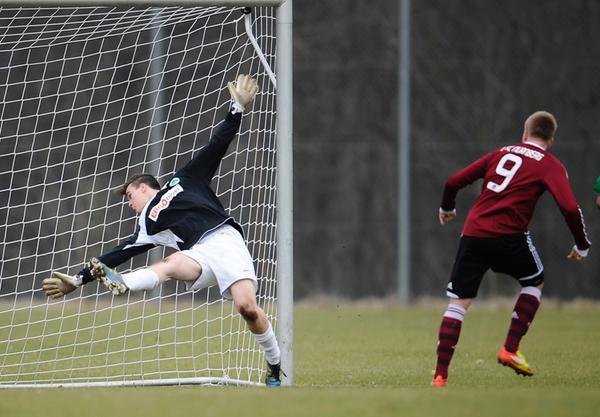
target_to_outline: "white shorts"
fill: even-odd
[[[185,281],[187,290],[192,291],[203,289],[211,286],[218,285],[221,294],[224,298],[232,299],[229,289],[238,280],[248,279],[253,282],[255,289],[259,288],[251,256],[243,238],[235,228],[228,224],[225,224],[206,235],[190,249],[178,252],[193,259],[201,265],[203,273],[194,281]]]

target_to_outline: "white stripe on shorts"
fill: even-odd
[[[519,281],[524,281],[535,277],[539,275],[543,272],[543,265],[538,253],[534,245],[529,231],[525,233],[528,246],[529,249],[536,264],[538,271],[533,274],[529,276],[518,278]]]

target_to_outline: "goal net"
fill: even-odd
[[[0,8],[0,382],[0,386],[154,385],[200,383],[258,384],[264,377],[264,356],[230,301],[223,301],[216,287],[192,293],[173,280],[150,292],[114,297],[94,282],[58,301],[48,301],[41,289],[41,281],[54,270],[75,275],[89,258],[106,252],[136,230],[137,220],[122,198],[111,191],[135,173],[153,173],[162,185],[204,145],[231,105],[226,84],[242,72],[256,76],[261,89],[242,119],[242,126],[211,185],[225,206],[244,229],[259,281],[258,302],[276,327],[275,88],[267,67],[275,67],[275,8],[256,6],[248,16],[239,7],[166,8]],[[118,267],[121,273],[143,267],[169,254],[169,250],[156,248]],[[263,56],[258,53],[245,29],[250,27]]]

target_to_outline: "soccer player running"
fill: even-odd
[[[170,279],[184,281],[187,289],[193,291],[217,284],[223,297],[232,300],[265,354],[268,367],[265,381],[267,386],[280,386],[280,350],[271,325],[266,315],[256,302],[257,280],[251,256],[243,238],[242,228],[225,210],[209,184],[230,144],[237,134],[245,107],[253,101],[258,90],[256,80],[247,75],[240,75],[235,83],[227,83],[233,103],[223,122],[218,126],[207,144],[162,187],[151,174],[139,174],[132,177],[116,192],[127,197],[129,207],[139,216],[137,232],[107,253],[93,259],[77,274],[73,276],[53,271],[51,277],[43,280],[43,288],[47,296],[58,299],[91,281],[98,280],[117,296],[130,291],[147,291]],[[112,268],[125,262],[134,256],[146,252],[157,245],[175,248],[177,252],[146,268],[123,274],[116,273]]]
[[[534,372],[519,350],[519,344],[529,327],[540,304],[543,284],[543,266],[527,228],[538,200],[546,189],[550,192],[561,211],[574,238],[575,244],[568,255],[569,259],[580,261],[586,257],[591,244],[587,237],[582,213],[569,183],[566,170],[559,160],[546,150],[554,143],[557,124],[553,115],[544,111],[537,111],[526,119],[521,143],[503,147],[488,154],[451,176],[445,185],[438,219],[443,226],[456,217],[455,198],[459,190],[483,177],[482,191],[467,215],[447,290],[450,300],[439,330],[436,371],[431,385],[441,387],[447,384],[448,370],[467,310],[476,296],[483,276],[488,269],[509,275],[516,279],[522,287],[514,308],[507,337],[497,356],[498,362],[513,369],[518,375],[531,376]]]

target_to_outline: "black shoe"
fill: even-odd
[[[281,370],[280,363],[272,365],[267,362],[267,374],[265,379],[265,383],[267,387],[278,387],[281,385],[281,381],[280,374],[287,375]]]

